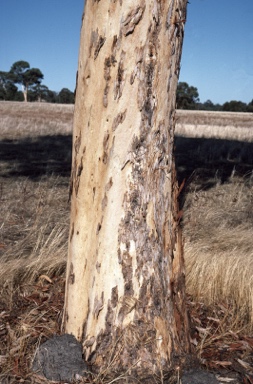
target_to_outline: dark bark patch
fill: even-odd
[[[108,152],[107,154],[109,143],[110,135],[108,131],[107,131],[104,136],[103,142],[103,146],[104,150],[102,158],[103,163],[106,164],[107,162],[108,156]]]
[[[108,99],[109,87],[107,84],[104,90],[103,99],[103,106],[106,108],[108,105]]]
[[[108,131],[107,131],[104,136],[103,141],[103,146],[106,151],[108,149],[108,145],[110,136]]]
[[[129,12],[126,17],[122,20],[121,25],[121,30],[124,36],[125,35],[126,36],[133,33],[136,27],[142,18],[145,9],[145,5],[143,6],[138,6],[131,10]]]
[[[104,164],[107,164],[108,159],[108,155],[106,151],[103,152],[102,160]]]
[[[102,227],[101,223],[98,223],[96,233],[96,235],[98,235]]]
[[[74,185],[76,196],[78,195],[78,191],[80,182],[80,178],[83,170],[83,157],[82,155],[80,162],[80,163],[78,167],[74,182]]]
[[[120,58],[120,61],[118,65],[117,74],[114,89],[114,98],[115,100],[119,100],[122,95],[124,86],[124,80],[125,82],[124,75],[124,64],[126,52],[122,50]]]
[[[140,200],[141,200],[139,195],[139,191],[137,190],[135,190],[131,193],[130,198],[130,203],[131,209],[133,212],[136,208],[140,206]]]
[[[106,82],[106,83],[103,94],[103,103],[104,107],[107,107],[108,103],[108,95],[110,87],[109,88],[109,84],[111,77],[111,73],[110,75],[111,69],[111,57],[106,57],[104,63],[104,78]]]
[[[142,135],[144,134],[140,135],[140,137],[134,136],[132,142],[131,147],[132,153],[133,151],[136,155],[137,153],[142,146],[145,146],[146,135]]]
[[[112,288],[111,297],[111,302],[112,308],[115,308],[117,306],[118,302],[118,287],[116,286]]]
[[[112,126],[112,130],[115,131],[120,123],[121,124],[122,124],[126,117],[127,110],[126,108],[124,112],[121,112],[114,118]]]
[[[96,44],[94,54],[94,59],[95,61],[100,51],[106,40],[106,38],[101,36],[99,36],[98,42]]]
[[[79,136],[76,136],[76,137],[74,145],[75,154],[78,154],[80,148],[81,142],[81,132]]]
[[[115,56],[116,55],[116,51],[118,39],[117,35],[114,35],[113,40],[112,46],[111,50],[113,55]]]
[[[96,269],[98,273],[100,273],[101,265],[101,263],[97,262],[96,265]]]

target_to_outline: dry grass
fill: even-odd
[[[231,140],[236,140],[249,142],[253,142],[253,113],[247,113],[225,112],[201,111],[193,111],[177,110],[177,126],[176,131],[178,135],[186,137],[199,138],[211,138]]]
[[[246,323],[253,325],[253,255],[252,238],[253,216],[253,203],[252,184],[251,180],[240,181],[236,177],[224,184],[217,183],[213,188],[199,191],[193,189],[186,195],[185,208],[184,227],[187,282],[187,290],[197,301],[202,300],[206,303],[222,302],[226,299],[233,302],[235,312],[241,324],[243,318]]]
[[[0,278],[0,286],[6,286],[8,282],[27,283],[34,282],[39,275],[43,273],[51,276],[55,272],[63,271],[66,260],[67,243],[69,222],[68,217],[68,183],[66,179],[59,176],[43,177],[38,183],[25,178],[19,180],[7,179],[2,181],[1,212],[2,217],[0,239],[0,255],[1,259]]]
[[[64,292],[64,275],[67,247],[69,212],[68,195],[71,155],[71,137],[73,106],[51,105],[45,104],[0,102],[0,196],[1,212],[0,235],[0,364],[0,381],[7,384],[21,382],[25,376],[26,382],[39,383],[44,382],[29,373],[29,367],[37,345],[54,333],[59,333]],[[180,201],[184,211],[183,227],[184,231],[187,280],[187,289],[192,298],[189,306],[194,324],[199,324],[207,330],[197,339],[197,352],[206,365],[206,357],[211,343],[217,342],[231,331],[236,335],[243,330],[251,329],[253,322],[253,281],[252,226],[253,222],[252,167],[253,161],[252,118],[250,114],[230,114],[178,111],[179,118],[176,130],[176,162],[180,181],[187,180]],[[212,329],[206,321],[207,310],[211,319],[216,318],[217,327]],[[194,131],[188,129],[194,125]],[[229,126],[229,133],[224,131]]]
[[[252,142],[253,134],[253,114],[201,112],[194,111],[189,113],[189,121],[191,125],[195,121],[195,132],[188,131],[188,125],[176,127],[176,158],[179,177],[181,181],[186,178],[186,187],[181,200],[184,211],[183,226],[184,230],[187,290],[195,300],[200,300],[207,304],[219,303],[226,300],[233,305],[229,308],[233,312],[238,324],[243,324],[250,328],[253,326],[253,242],[252,238],[253,216],[253,146]],[[187,116],[186,111],[178,111],[179,121],[186,122]],[[232,127],[226,140],[222,139],[226,132],[223,128]]]
[[[72,122],[74,107],[73,105],[40,103],[25,103],[27,104],[4,101],[6,102],[0,101],[0,117],[1,139],[9,139],[29,137],[36,136],[64,134],[71,134],[72,128]]]

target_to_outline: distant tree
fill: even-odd
[[[222,105],[218,103],[216,104],[214,104],[214,111],[222,111]]]
[[[197,104],[199,101],[199,95],[198,91],[196,87],[190,86],[185,82],[179,82],[177,88],[176,98],[177,108],[180,109],[197,109]]]
[[[17,91],[17,93],[15,95],[14,101],[16,101],[20,102],[24,101],[24,99],[23,92],[21,91]]]
[[[39,84],[35,84],[37,85],[32,86],[28,92],[30,102],[31,101],[37,101],[39,102],[44,101],[48,101],[48,94],[49,90],[47,86]]]
[[[201,110],[212,111],[220,111],[222,108],[223,107],[219,104],[215,104],[210,100],[209,99],[203,103],[198,103],[197,105],[197,109]]]
[[[203,103],[203,106],[205,110],[212,110],[214,109],[214,105],[212,101],[208,99],[207,101]]]
[[[247,112],[253,112],[253,98],[249,104],[248,102],[247,108]]]
[[[46,101],[50,103],[57,103],[58,101],[58,96],[56,92],[51,90],[48,90],[47,95]]]
[[[15,99],[17,95],[18,89],[12,82],[8,82],[6,86],[6,100],[15,100]]]
[[[247,104],[243,102],[234,100],[233,100],[229,102],[225,102],[222,107],[222,110],[225,111],[242,112],[246,112],[247,110]]]
[[[69,90],[70,89],[64,88],[59,92],[58,98],[58,102],[64,104],[74,104],[75,100],[74,93]]]
[[[8,72],[0,71],[0,100],[14,100],[18,89],[13,82],[9,79]]]
[[[24,97],[24,101],[28,102],[27,101],[27,97],[29,88],[36,85],[39,85],[44,77],[40,69],[36,68],[30,68],[30,64],[28,62],[24,61],[16,61],[12,66],[9,73],[9,79],[14,82],[12,83],[19,84],[22,86],[22,90]]]

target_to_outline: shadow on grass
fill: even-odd
[[[221,139],[187,138],[176,135],[175,142],[175,154],[178,177],[180,183],[185,179],[189,184],[192,178],[199,189],[207,189],[216,184],[218,180],[222,183],[226,182],[231,176],[235,174],[240,177],[252,176],[253,152],[253,143],[234,141]],[[21,139],[3,140],[0,143],[0,176],[9,177],[15,177],[24,176],[33,179],[37,179],[44,175],[49,175],[53,174],[65,177],[69,177],[71,168],[71,155],[72,139],[71,135],[50,135],[46,136],[30,137]]]
[[[231,176],[244,177],[253,177],[253,143],[247,142],[220,139],[194,138],[190,138],[175,136],[175,154],[176,166],[179,184],[185,179],[187,185],[193,181],[197,189],[208,189],[218,183],[223,183],[228,181]]]
[[[58,176],[69,177],[71,168],[71,159],[72,135],[57,135],[53,136],[49,135],[45,136],[29,137],[21,139],[7,139],[0,141],[0,176],[5,177],[15,177],[24,176],[34,180],[44,175],[51,175],[53,174]]]

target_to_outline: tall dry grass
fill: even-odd
[[[0,148],[0,200],[1,212],[0,235],[0,286],[13,286],[13,284],[33,281],[42,273],[49,274],[63,272],[66,260],[69,219],[69,211],[68,196],[71,155],[71,133],[74,107],[67,105],[56,105],[40,103],[26,103],[0,102],[0,133],[1,137]]]
[[[253,242],[252,238],[253,218],[253,207],[252,180],[242,181],[236,177],[224,184],[218,183],[209,190],[190,190],[186,197],[185,203],[184,230],[187,290],[197,301],[203,301],[208,304],[221,303],[227,300],[233,304],[234,311],[239,323],[253,324]]]
[[[0,286],[14,285],[33,282],[38,278],[40,274],[45,274],[51,276],[55,273],[63,272],[66,260],[67,244],[69,221],[68,214],[69,210],[68,197],[68,181],[61,177],[52,176],[43,177],[37,182],[32,181],[27,178],[23,178],[15,180],[11,179],[2,180],[0,201],[1,205],[0,259]]]
[[[182,197],[182,202],[184,213],[183,224],[187,290],[195,300],[202,301],[207,304],[220,303],[226,300],[231,303],[234,314],[239,323],[252,327],[253,323],[253,240],[252,236],[253,220],[253,114],[189,111],[177,111],[178,123],[176,130],[176,158],[179,177],[186,178],[186,188]]]

